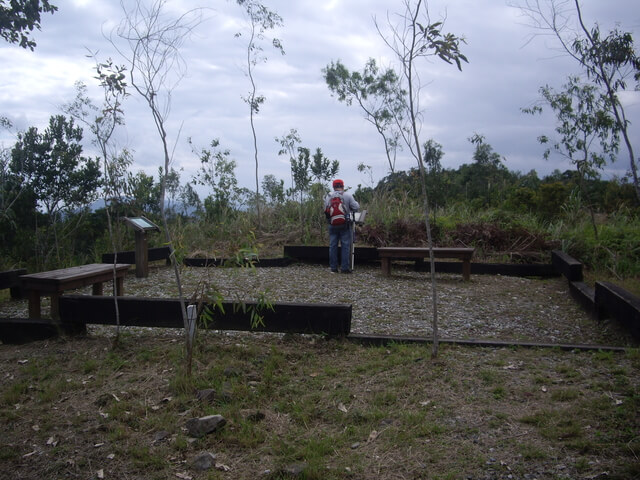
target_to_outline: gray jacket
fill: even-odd
[[[325,210],[329,206],[331,198],[337,195],[342,195],[343,201],[346,211],[345,213],[350,217],[350,213],[359,211],[359,204],[350,193],[344,191],[340,191],[336,190],[326,195],[324,200],[324,204]]]

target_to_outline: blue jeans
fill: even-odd
[[[341,244],[340,258],[342,271],[347,271],[351,269],[350,248],[351,248],[352,236],[351,230],[348,225],[336,227],[329,225],[329,235],[330,239],[329,248],[329,252],[330,266],[331,270],[337,270],[338,266],[338,243]]]

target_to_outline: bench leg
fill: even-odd
[[[92,285],[92,295],[103,295],[103,283],[101,282],[97,282]]]
[[[116,292],[117,296],[123,296],[124,294],[124,278],[125,277],[121,276],[116,278]]]
[[[381,264],[383,276],[391,276],[391,258],[387,257],[383,257],[382,259],[381,257]]]
[[[463,269],[463,280],[466,281],[470,281],[471,263],[469,260],[463,260],[462,271]]]
[[[60,320],[59,307],[59,295],[61,295],[57,292],[55,292],[51,294],[51,318],[55,320]]]
[[[37,319],[41,318],[41,305],[40,292],[35,290],[29,290],[28,295],[28,304],[29,318],[33,319]]]

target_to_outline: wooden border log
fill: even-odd
[[[640,340],[640,298],[634,295],[620,287],[610,282],[595,282],[595,305],[597,312],[599,318],[614,318],[629,331],[636,340]]]
[[[61,334],[73,335],[86,333],[86,329],[84,325],[61,324],[48,319],[10,318],[0,318],[0,340],[5,344],[22,344],[34,341],[43,340],[54,338]]]
[[[595,292],[593,288],[583,282],[569,282],[569,290],[572,297],[585,311],[595,317],[597,317],[597,312],[595,306]]]
[[[470,265],[470,273],[476,275],[498,275],[522,277],[556,277],[559,275],[555,268],[550,264],[508,264],[482,263],[472,262]],[[435,266],[436,272],[458,274],[462,272],[461,262],[436,261]],[[430,263],[423,261],[421,262],[416,262],[414,268],[417,271],[426,272],[430,271]]]
[[[289,245],[285,245],[283,251],[285,257],[293,258],[300,261],[321,263],[326,262],[327,266],[329,261],[329,246],[311,246]],[[376,247],[362,247],[354,246],[355,263],[365,263],[379,260]],[[338,253],[341,253],[339,248]]]
[[[224,265],[226,259],[219,258],[215,259],[209,258],[186,258],[182,261],[185,266],[196,267],[215,267]],[[275,258],[259,259],[253,262],[253,266],[257,267],[285,267],[294,263],[296,259],[284,257],[286,258]]]
[[[583,281],[582,263],[576,260],[564,252],[557,250],[553,250],[551,256],[553,265],[557,271],[566,277],[569,282],[579,282]]]
[[[228,330],[291,333],[322,334],[332,336],[347,335],[350,331],[352,311],[351,305],[341,304],[321,304],[275,303],[273,311],[267,310],[262,312],[264,325],[252,329],[250,312],[255,303],[246,301],[244,310],[232,302],[223,302],[224,314],[216,311],[214,321],[205,327],[216,330]],[[118,303],[121,326],[135,326],[177,328],[184,328],[178,299],[154,298],[120,297]],[[78,295],[60,297],[59,304],[61,320],[66,323],[96,324],[115,325],[115,310],[113,297]]]
[[[514,347],[533,348],[541,348],[560,349],[566,351],[580,350],[585,351],[610,351],[624,353],[627,349],[624,347],[600,345],[578,344],[560,344],[506,340],[476,339],[439,339],[439,343],[464,346],[469,346],[491,348],[510,348]],[[425,337],[386,335],[364,334],[350,334],[345,338],[349,341],[367,346],[385,346],[393,344],[431,344],[433,339]]]
[[[545,264],[504,264],[471,262],[471,274],[478,274],[535,277],[553,277],[561,275],[551,263]],[[284,255],[302,262],[317,263],[328,263],[328,246],[300,246],[284,245]],[[357,264],[376,262],[380,261],[376,247],[359,247],[355,246],[355,260]],[[443,273],[461,273],[462,269],[461,262],[435,261],[436,272]],[[431,265],[427,262],[416,262],[414,269],[418,271],[429,271]]]
[[[148,261],[154,261],[165,260],[167,265],[170,264],[170,250],[168,246],[162,247],[154,247],[148,249]],[[124,263],[135,264],[135,251],[123,251],[117,253],[117,259],[118,263]],[[102,263],[114,263],[114,253],[106,253],[102,255]]]

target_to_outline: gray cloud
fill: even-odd
[[[523,25],[517,10],[494,0],[459,0],[455,2],[429,1],[433,20],[446,15],[446,30],[465,37],[468,43],[463,49],[470,62],[460,73],[456,68],[433,60],[420,69],[425,82],[423,140],[432,138],[444,146],[444,166],[452,168],[471,161],[473,146],[466,140],[476,132],[482,134],[498,153],[505,157],[508,169],[526,172],[534,168],[540,174],[570,167],[556,160],[544,161],[536,136],[553,131],[553,118],[549,115],[534,117],[522,114],[520,108],[531,105],[538,97],[538,88],[546,83],[559,88],[576,69],[575,63],[550,49],[552,38],[535,38],[527,43],[532,31]],[[274,140],[296,127],[308,148],[321,147],[327,157],[341,161],[341,175],[352,187],[367,179],[355,169],[362,162],[372,166],[376,179],[387,174],[383,147],[377,132],[363,119],[357,107],[348,107],[331,97],[320,72],[330,61],[339,59],[351,69],[361,69],[370,56],[388,65],[393,59],[373,26],[374,16],[382,27],[386,24],[387,10],[400,9],[403,3],[380,0],[334,0],[329,2],[272,0],[263,2],[283,17],[285,26],[273,33],[284,42],[285,57],[263,43],[268,60],[256,66],[255,73],[259,92],[268,98],[256,119],[260,158],[260,175],[273,174],[289,183],[289,162],[276,154],[279,147]],[[219,138],[223,147],[229,148],[238,163],[237,176],[242,186],[254,186],[253,155],[248,106],[241,100],[250,87],[244,72],[244,38],[233,38],[243,23],[242,11],[230,0],[202,11],[204,20],[182,52],[189,71],[172,95],[172,108],[168,123],[171,142],[176,142],[175,168],[184,168],[183,181],[194,173],[198,163],[185,140],[190,136],[197,146],[207,146],[212,138]],[[103,59],[118,56],[103,34],[118,24],[122,15],[117,2],[99,0],[91,2],[65,2],[55,15],[43,18],[42,32],[36,32],[37,50],[29,53],[8,44],[0,45],[0,60],[4,67],[0,77],[0,113],[11,118],[20,130],[34,125],[43,128],[58,106],[73,99],[75,80],[86,82],[97,104],[101,96],[92,72],[93,61],[84,57],[89,49]],[[155,174],[163,156],[150,114],[143,102],[132,95],[125,104],[126,128],[119,136],[121,143],[136,152],[134,168]],[[620,20],[624,29],[636,32],[640,23],[635,0],[622,0],[615,2],[585,2],[585,16],[589,25],[596,20],[607,30]],[[632,122],[640,121],[638,93],[630,95]],[[415,165],[405,152],[398,160],[398,168],[407,169]],[[623,173],[627,167],[623,159],[609,169],[609,173]],[[195,1],[169,1],[172,8],[195,6]],[[0,138],[7,145],[13,140],[4,132]]]

